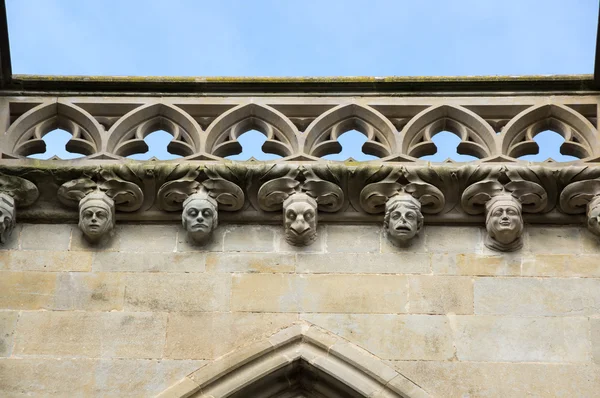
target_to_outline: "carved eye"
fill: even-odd
[[[493,216],[498,217],[502,216],[503,212],[503,210],[501,209],[497,210],[493,213]]]
[[[108,214],[104,211],[100,211],[96,213],[97,218],[101,219],[105,219],[108,218]]]
[[[312,220],[314,217],[314,213],[312,211],[308,211],[307,213],[306,211],[304,218],[308,221]]]
[[[89,210],[88,210],[84,212],[84,217],[89,218],[91,218],[93,216],[93,212]]]
[[[517,215],[517,214],[516,210],[512,209],[508,209],[507,212],[507,214],[512,215]]]
[[[296,213],[292,211],[288,211],[286,215],[287,218],[291,220],[295,220],[296,218]]]
[[[398,212],[393,212],[391,216],[391,218],[395,220],[400,218],[400,213]]]
[[[409,212],[406,214],[406,218],[410,220],[415,219],[416,215],[414,212]]]
[[[209,218],[213,216],[213,214],[211,210],[209,209],[204,209],[202,213],[204,217]]]
[[[192,209],[189,209],[187,214],[190,216],[194,217],[198,215],[198,210],[194,208],[190,208]]]

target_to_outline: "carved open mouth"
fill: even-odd
[[[297,232],[296,230],[292,229],[289,230],[296,236],[301,237],[306,235],[312,230],[308,229],[303,230],[305,231]]]
[[[208,225],[200,223],[196,223],[198,224],[194,224],[190,227],[193,229],[201,229],[208,228]]]
[[[89,224],[88,229],[89,229],[93,231],[95,231],[99,229],[100,229],[100,225],[94,224],[90,225]]]
[[[400,226],[398,226],[394,229],[398,232],[407,233],[405,232],[410,232],[411,230],[408,226],[402,225]]]

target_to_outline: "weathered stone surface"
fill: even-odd
[[[562,277],[600,277],[600,254],[594,255],[567,255],[539,254],[523,260],[522,273],[525,276],[539,276]]]
[[[120,251],[120,240],[118,236],[120,230],[120,226],[116,226],[113,230],[109,231],[100,241],[92,243],[88,241],[81,230],[77,228],[72,230],[70,250],[73,251],[90,251],[95,252]]]
[[[589,323],[587,318],[570,317],[566,318],[546,317],[468,316],[456,316],[455,321],[456,338],[455,342],[457,358],[462,361],[523,362],[590,362],[591,350],[589,336]]]
[[[275,239],[276,251],[284,253],[321,253],[325,251],[326,233],[326,227],[323,225],[317,225],[317,234],[316,238],[314,242],[308,245],[304,246],[293,246],[287,242],[284,234],[277,233]]]
[[[450,360],[454,354],[452,339],[452,332],[447,316],[377,314],[301,314],[301,319],[315,324],[343,337],[383,359],[426,360]]]
[[[531,252],[547,254],[578,254],[582,252],[582,241],[580,232],[580,228],[561,226],[531,226],[527,228],[528,242],[528,247]]]
[[[15,336],[13,354],[19,356],[62,356],[104,358],[110,357],[127,358],[161,358],[165,340],[167,315],[159,313],[86,312],[67,312],[50,311],[46,312],[25,312],[21,313]]]
[[[474,276],[483,275],[520,275],[522,256],[519,252],[514,253],[505,253],[501,255],[487,255],[467,253],[465,254],[434,254],[432,257],[432,266],[434,274],[449,275],[470,275]]]
[[[115,273],[62,273],[58,275],[58,283],[54,305],[54,309],[67,310],[105,311],[118,310],[123,310],[124,293],[125,287],[123,274]]]
[[[461,314],[473,314],[473,282],[471,278],[467,277],[416,275],[411,275],[409,278],[409,313],[444,314],[448,313]]]
[[[326,242],[326,251],[332,253],[343,253],[380,252],[381,227],[372,225],[327,225],[326,228],[327,237]]]
[[[337,254],[298,254],[298,259],[297,272],[308,273],[355,273],[398,274],[429,273],[430,269],[430,263],[429,254],[423,253],[406,253],[401,255],[390,253],[378,254],[380,253],[357,253],[351,254],[341,253]]]
[[[126,287],[124,309],[129,311],[228,311],[231,286],[231,277],[227,275],[205,274],[140,273],[127,275],[125,279]]]
[[[75,226],[67,224],[23,224],[20,239],[21,244],[20,246],[22,250],[51,250],[53,251],[68,250],[70,245],[70,238],[72,230]]]
[[[267,273],[271,272],[278,273],[283,273],[294,272],[296,267],[296,256],[292,254],[264,253],[209,253],[206,257],[206,270],[209,272],[239,272],[243,273],[250,272]]]
[[[205,272],[205,261],[206,253],[149,253],[142,252],[138,253],[128,252],[99,252],[94,254],[92,265],[93,271],[108,272],[172,272],[176,273],[193,272]]]
[[[424,229],[422,231],[413,238],[412,238],[408,244],[398,246],[394,244],[388,239],[383,235],[381,239],[381,253],[395,253],[398,255],[404,255],[402,253],[422,253],[426,252],[425,234]]]
[[[175,252],[177,233],[179,229],[177,225],[122,225],[117,228],[117,234],[119,242],[119,250],[130,252]]]
[[[54,297],[57,281],[56,273],[38,272],[14,272],[2,271],[0,274],[0,309],[21,309],[26,310],[45,309],[52,308],[54,304]]]
[[[187,233],[183,228],[179,228],[177,234],[177,239],[176,252],[222,252],[223,249],[225,229],[223,225],[214,230],[208,239],[201,243],[195,242]]]
[[[466,227],[432,226],[427,225],[424,229],[425,235],[426,247],[429,252],[440,253],[457,253],[478,251],[482,246],[482,228]]]
[[[595,397],[600,387],[600,367],[589,364],[538,364],[516,363],[454,362],[420,361],[395,361],[390,363],[401,373],[419,385],[433,396],[438,397],[469,397],[473,398],[496,397]]]
[[[407,280],[405,276],[391,275],[300,275],[263,274],[238,274],[233,276],[232,295],[232,310],[239,311],[292,312],[296,311],[317,312],[326,312],[391,313],[406,312],[407,294]]]
[[[88,252],[52,251],[36,251],[14,251],[8,252],[8,268],[17,271],[73,271],[82,272],[91,271],[92,265],[92,253]]]
[[[7,357],[11,355],[13,344],[13,337],[19,313],[15,311],[0,311],[0,357]]]
[[[475,282],[475,313],[486,315],[496,314],[501,315],[540,316],[562,316],[593,315],[600,313],[600,279],[584,279],[578,278],[570,279],[504,278],[477,278]]]
[[[590,319],[591,329],[591,334],[592,354],[593,360],[595,363],[600,365],[600,318],[594,318]]]
[[[8,250],[12,250],[19,249],[20,239],[23,224],[17,224],[14,228],[11,235],[6,237],[6,241],[0,245],[0,252]]]
[[[173,359],[213,359],[233,350],[238,347],[249,344],[253,340],[266,337],[280,329],[288,326],[298,319],[298,314],[238,313],[174,313],[169,315],[169,321],[167,333],[167,340],[165,350],[165,357]]]
[[[225,227],[224,236],[224,250],[230,252],[234,251],[247,252],[271,252],[275,251],[275,243],[276,227],[260,225],[229,225]]]

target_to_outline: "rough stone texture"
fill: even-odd
[[[125,287],[123,274],[107,273],[62,273],[58,275],[58,283],[54,308],[60,310],[110,311],[115,310],[119,311],[123,309],[124,294]]]
[[[224,250],[232,252],[271,252],[275,251],[275,238],[276,232],[275,227],[267,226],[230,226],[225,229],[224,236]]]
[[[326,248],[327,252],[334,253],[341,253],[380,252],[381,226],[365,225],[328,225],[326,228],[327,233]]]
[[[473,283],[471,278],[465,277],[421,276],[409,276],[409,313],[442,314],[450,313],[459,314],[473,314]]]
[[[13,337],[19,313],[15,311],[0,311],[0,357],[9,357],[12,351],[13,341]]]
[[[402,274],[429,273],[430,267],[430,256],[426,253],[406,253],[399,257],[398,254],[390,253],[335,253],[325,256],[318,254],[299,254],[298,259],[297,272],[302,273],[336,273],[385,274]]]
[[[52,308],[54,303],[54,296],[57,283],[57,277],[55,273],[37,272],[9,272],[3,271],[0,275],[0,309],[16,309],[31,310]]]
[[[580,229],[566,226],[534,226],[528,229],[528,234],[529,240],[528,245],[530,250],[535,253],[552,254],[579,254],[583,250]]]
[[[470,253],[478,250],[483,246],[482,237],[482,229],[470,227],[453,227],[427,226],[424,228],[427,250],[436,253]]]
[[[176,273],[195,272],[204,272],[205,268],[205,253],[151,253],[141,252],[137,253],[131,252],[99,252],[94,254],[92,265],[93,270],[99,272],[172,272]]]
[[[467,254],[434,254],[432,258],[432,268],[434,273],[444,275],[469,275],[476,276],[480,275],[484,276],[489,275],[520,275],[521,271],[521,260],[522,254],[519,252],[511,253],[490,255],[466,253]]]
[[[44,251],[20,251],[8,252],[8,268],[12,270],[19,271],[69,271],[82,272],[91,271],[92,263],[92,253],[88,252]]]
[[[522,275],[527,276],[562,277],[600,277],[600,254],[586,255],[568,255],[540,254],[533,257],[525,259],[522,264]]]
[[[207,272],[234,272],[247,273],[251,272],[260,273],[290,273],[295,271],[296,265],[296,256],[292,254],[258,253],[222,253],[224,254],[209,253],[206,257],[206,268]]]
[[[64,250],[68,250],[70,246],[70,239],[72,231],[77,226],[61,224],[23,224],[20,236],[20,248],[23,250],[50,250],[55,251]]]
[[[592,351],[593,359],[595,363],[600,365],[600,319],[596,318],[594,319],[590,319],[591,327],[591,337]]]

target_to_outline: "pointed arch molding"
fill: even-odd
[[[172,153],[186,157],[201,151],[201,127],[193,118],[181,109],[174,105],[163,103],[153,103],[136,108],[126,114],[113,125],[109,131],[108,152],[123,157],[133,154],[148,152],[148,147],[144,140],[145,136],[157,130],[164,130],[174,136],[166,149]]]
[[[538,145],[533,139],[537,134],[545,130],[552,130],[563,136],[565,140],[561,147],[561,153],[574,156],[582,159],[600,154],[599,142],[595,127],[583,116],[569,107],[559,104],[543,104],[526,109],[512,119],[504,128],[503,132],[500,136],[502,142],[501,146],[503,154],[516,158],[525,155],[538,153]]]
[[[309,384],[317,391],[325,392],[327,397],[416,398],[430,397],[428,393],[370,353],[340,337],[308,323],[298,323],[276,333],[269,338],[232,352],[200,368],[160,394],[160,398],[189,397],[205,398],[272,397],[298,388],[303,384]],[[304,373],[297,366],[311,369],[304,374],[309,374],[312,379],[309,383],[294,379]]]
[[[46,145],[42,138],[45,134],[58,128],[65,130],[72,134],[72,138],[67,142],[66,147],[68,151],[91,155],[100,151],[102,147],[104,129],[93,116],[83,109],[71,103],[57,100],[45,102],[29,110],[19,117],[7,130],[2,146],[7,153],[17,156],[26,156],[37,153],[45,152]]]
[[[253,129],[259,131],[265,135],[267,139],[263,145],[263,151],[270,153],[274,153],[284,157],[290,156],[297,153],[299,147],[296,127],[287,117],[277,110],[267,105],[252,103],[237,106],[224,113],[214,120],[206,130],[206,151],[213,156],[223,157],[240,153],[242,148],[237,140],[243,133]]]
[[[367,154],[382,157],[389,156],[394,153],[397,147],[397,133],[392,123],[378,111],[370,107],[352,103],[340,105],[322,114],[309,125],[305,132],[305,152],[309,155],[317,157],[339,153],[342,149],[338,141],[340,135],[350,130],[357,130],[366,136],[367,140],[361,149]]]

